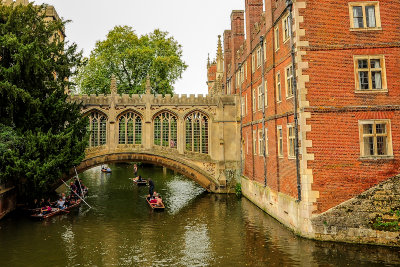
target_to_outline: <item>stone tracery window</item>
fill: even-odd
[[[142,142],[142,121],[141,117],[137,114],[133,112],[130,112],[123,115],[119,118],[119,144],[141,144]]]
[[[188,115],[185,120],[186,138],[186,150],[188,151],[200,153],[208,154],[209,150],[209,142],[208,138],[209,132],[209,121],[208,117],[204,114],[198,111],[197,111]]]
[[[107,134],[107,117],[103,114],[99,112],[92,112],[89,116],[88,114],[89,122],[88,127],[87,129],[90,134],[89,143],[89,147],[94,147],[98,146],[105,145],[107,140],[106,136]]]
[[[155,117],[154,122],[154,144],[160,146],[168,147],[173,148],[177,148],[177,117],[169,112],[163,112]]]

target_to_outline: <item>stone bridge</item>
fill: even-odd
[[[180,95],[154,95],[150,93],[151,87],[147,85],[146,93],[142,95],[135,95],[117,94],[116,79],[112,79],[111,94],[105,95],[69,95],[70,101],[83,103],[82,113],[89,118],[90,139],[85,158],[77,168],[78,172],[106,163],[119,162],[144,162],[164,166],[187,176],[195,181],[210,192],[223,193],[232,192],[234,186],[239,179],[240,157],[240,124],[239,101],[238,96],[216,95]]]

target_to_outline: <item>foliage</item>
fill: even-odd
[[[78,87],[83,93],[92,94],[105,94],[110,93],[110,79],[113,74],[116,76],[119,93],[136,94],[144,93],[146,81],[146,77],[149,76],[154,93],[163,94],[169,94],[173,93],[173,85],[181,75],[187,66],[182,59],[182,46],[172,37],[168,37],[168,33],[158,30],[146,35],[141,36],[137,36],[133,29],[127,26],[117,26],[108,33],[106,40],[97,42],[95,48],[91,53],[90,57],[84,61],[88,64],[80,68],[76,80]]]
[[[396,209],[396,210],[391,209],[388,214],[392,216],[392,218],[384,220],[381,216],[377,216],[371,221],[372,225],[372,228],[376,230],[386,231],[390,231],[395,232],[400,231],[400,209]]]
[[[72,85],[68,80],[80,64],[82,57],[75,44],[64,43],[59,34],[64,31],[65,21],[45,21],[46,6],[20,5],[5,6],[0,3],[0,158],[0,183],[7,183],[11,182],[21,189],[20,193],[31,197],[38,196],[49,190],[54,183],[67,171],[82,160],[84,156],[84,150],[87,144],[86,129],[87,120],[82,118],[80,111],[80,105],[67,102],[67,96],[64,92],[66,88]]]
[[[237,197],[241,197],[242,196],[242,192],[241,185],[240,183],[237,183],[235,187],[235,192]]]

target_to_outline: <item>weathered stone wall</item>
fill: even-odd
[[[400,174],[368,190],[354,198],[347,201],[323,213],[312,218],[311,220],[316,239],[331,241],[337,241],[378,244],[396,246],[400,246]]]
[[[0,219],[1,219],[10,212],[16,209],[16,192],[14,187],[8,188],[4,188],[0,186]]]

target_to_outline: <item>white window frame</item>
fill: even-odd
[[[394,158],[393,153],[392,139],[391,128],[391,121],[388,119],[379,119],[375,120],[359,120],[359,127],[360,149],[360,159],[390,159]],[[386,146],[387,155],[377,155],[377,137],[386,135]],[[364,148],[364,137],[374,137],[373,151],[374,149],[374,155],[366,155]],[[376,124],[386,124],[386,133],[384,134],[380,133],[376,133]],[[364,133],[364,125],[371,124],[373,125],[373,134],[368,134]]]
[[[278,156],[279,158],[283,158],[284,157],[283,148],[283,134],[282,125],[278,125],[277,128],[277,134],[278,150]]]
[[[266,40],[264,39],[263,45],[264,49],[263,53],[264,51],[264,62],[268,61],[267,60],[267,49]]]
[[[261,67],[262,60],[261,59],[261,48],[260,46],[257,50],[257,69]]]
[[[259,156],[263,156],[263,147],[264,149],[263,142],[263,133],[262,129],[258,129],[258,150]]]
[[[288,13],[287,15],[285,15],[282,21],[282,29],[283,43],[286,43],[290,38],[290,29],[291,25],[289,15]]]
[[[292,98],[294,94],[293,89],[294,91],[293,84],[293,68],[291,63],[290,65],[285,68],[285,82],[286,94],[286,98]],[[288,70],[291,70],[290,77],[288,74]]]
[[[366,1],[362,2],[348,2],[349,8],[350,27],[350,31],[367,31],[382,30],[380,12],[379,1]],[[353,7],[355,7],[356,6],[360,6],[362,7],[363,17],[363,27],[359,27],[357,29],[354,25],[354,18]],[[368,6],[374,6],[375,8],[375,27],[367,27],[366,14],[365,7]]]
[[[278,72],[277,71],[276,76],[275,86],[277,94],[276,96],[277,98],[276,100],[279,104],[282,100],[281,87],[281,79],[280,72]]]
[[[266,155],[269,155],[268,148],[268,130],[266,126],[265,129],[265,147]]]
[[[257,105],[259,111],[260,110],[262,109],[262,103],[264,102],[262,96],[263,98],[263,94],[262,85],[261,85],[259,86],[258,87],[258,101]]]
[[[279,36],[280,36],[279,33],[279,27],[275,27],[274,31],[275,39],[275,44],[274,42],[275,47],[275,51],[278,51],[280,47]]]
[[[256,155],[257,155],[257,131],[255,130],[253,130],[253,154]]]
[[[254,113],[256,110],[256,106],[257,108],[256,103],[257,105],[256,100],[256,96],[257,98],[256,93],[256,89],[253,89],[253,97],[252,102],[253,100],[252,105],[253,106],[252,109]]]
[[[288,159],[295,159],[295,130],[294,125],[292,122],[291,124],[287,124],[287,143]],[[289,153],[291,152],[291,145],[293,145],[293,154]],[[290,136],[290,129],[292,129],[293,136]]]
[[[355,92],[358,93],[383,93],[388,92],[387,83],[386,73],[385,56],[383,55],[357,55],[353,56],[354,63],[355,83]],[[381,71],[381,80],[382,88],[380,89],[372,89],[372,72],[375,71]],[[368,77],[369,89],[360,89],[360,85],[359,72],[361,71],[367,71],[368,73]],[[375,59],[379,59],[381,63],[381,67],[380,68],[372,69],[370,64],[371,60],[377,60]],[[359,69],[358,60],[367,60],[368,62],[368,68],[366,69]]]
[[[254,73],[256,69],[255,63],[256,65],[255,60],[255,54],[252,54],[252,73]]]
[[[268,107],[268,92],[267,85],[267,81],[265,81],[264,86],[264,103],[265,107]]]

